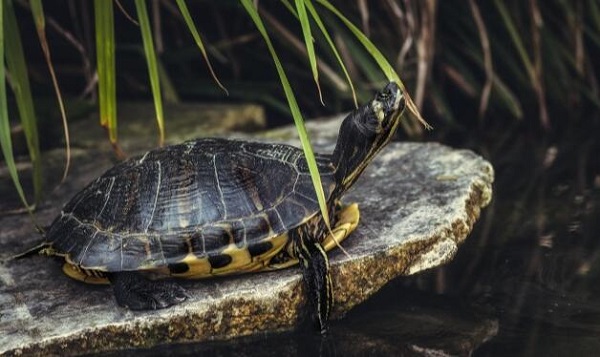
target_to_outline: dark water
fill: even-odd
[[[526,140],[511,142],[510,148],[482,146],[477,149],[494,164],[496,172],[494,200],[484,211],[472,234],[453,261],[444,267],[414,277],[400,278],[390,283],[371,299],[353,310],[342,320],[333,322],[329,338],[323,339],[306,327],[292,333],[264,335],[224,342],[178,345],[117,353],[133,355],[292,356],[393,356],[397,355],[554,356],[597,356],[600,350],[600,177],[599,144],[593,135],[585,142],[548,145],[538,142],[532,144]]]

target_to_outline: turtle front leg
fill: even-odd
[[[316,317],[320,330],[321,334],[326,334],[328,329],[328,320],[331,308],[333,304],[333,286],[329,270],[329,263],[327,255],[321,244],[315,241],[309,240],[306,236],[300,235],[298,244],[296,244],[297,254],[300,261],[303,273],[304,283],[307,290],[308,298],[311,304],[316,310]]]
[[[121,272],[117,273],[111,273],[108,277],[112,285],[116,300],[119,305],[127,307],[132,310],[153,310],[168,307],[185,301],[188,296],[187,292],[175,282],[166,280],[154,281],[148,279],[138,272]]]

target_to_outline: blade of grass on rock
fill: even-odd
[[[327,206],[317,165],[310,141],[296,100],[284,70],[277,55],[264,25],[258,13],[251,0],[239,0],[253,21],[255,25],[261,34],[267,46],[275,64],[279,76],[293,117],[297,128],[302,146],[314,186],[321,211],[327,227],[330,227],[329,216]]]

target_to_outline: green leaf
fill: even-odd
[[[398,75],[383,55],[369,39],[349,20],[327,0],[316,0],[316,1],[338,17],[351,31],[372,56],[386,76],[390,81],[394,81],[404,88],[404,86]]]
[[[321,104],[325,105],[324,104],[322,96],[322,93],[319,82],[319,77],[315,52],[311,30],[310,22],[307,14],[304,0],[295,0],[296,8],[298,16],[301,26],[309,60],[314,81],[318,91]]]
[[[41,199],[42,185],[42,171],[37,123],[29,81],[28,73],[17,21],[11,1],[7,1],[4,16],[5,44],[6,47],[5,56],[7,67],[11,74],[13,89],[20,118],[26,139],[28,149],[33,169],[33,177],[34,199],[36,203]]]
[[[4,64],[0,68],[0,144],[5,162],[16,189],[24,205],[31,215],[33,207],[29,205],[20,182],[14,158],[8,114],[7,105],[6,80]],[[0,58],[4,60],[5,56],[5,6],[12,7],[12,1],[0,1]]]
[[[330,227],[329,216],[327,205],[320,177],[313,150],[296,100],[284,70],[276,53],[269,36],[259,15],[251,0],[239,0],[253,21],[263,38],[273,59],[279,76],[297,129],[307,162],[322,214],[327,227]]]
[[[204,45],[189,12],[184,0],[177,0],[177,3],[187,25],[191,33],[205,60],[211,75],[214,80],[221,89],[228,95],[228,91],[222,84],[217,77],[214,71],[208,56]]]
[[[42,5],[41,0],[31,0],[30,3],[31,10],[33,15],[36,26],[36,28],[45,28],[45,18]]]
[[[144,50],[146,57],[153,96],[159,131],[159,145],[163,147],[165,134],[164,125],[164,119],[161,94],[160,91],[160,83],[156,55],[154,47],[148,14],[145,0],[135,0],[136,7],[144,46]]]
[[[94,0],[97,64],[99,93],[100,121],[101,125],[108,129],[110,142],[115,146],[117,142],[117,125],[115,63],[114,15],[113,2],[104,0]]]
[[[340,66],[348,82],[351,89],[355,107],[358,107],[358,103],[356,93],[354,88],[353,83],[347,70],[339,54],[335,45],[318,13],[314,7],[311,0],[305,0],[305,4],[313,19],[319,28],[321,32],[326,40],[336,59]]]

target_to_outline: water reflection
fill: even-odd
[[[600,276],[600,169],[600,143],[593,135],[572,132],[580,137],[576,140],[565,135],[552,145],[545,144],[548,138],[533,141],[521,133],[512,133],[511,140],[501,143],[489,142],[478,148],[494,165],[497,176],[494,191],[494,199],[453,262],[441,269],[405,280],[406,286],[435,292],[469,301],[499,319],[499,334],[476,350],[475,355],[596,355],[600,347],[600,287],[598,283]]]
[[[488,317],[485,312],[479,311],[470,304],[452,298],[405,288],[400,283],[392,283],[373,299],[352,311],[343,320],[332,323],[330,335],[325,339],[307,327],[298,332],[258,336],[222,342],[172,345],[145,350],[127,351],[124,355],[141,356],[168,355],[189,356],[203,355],[220,356],[375,356],[419,356],[424,354],[445,355],[468,355],[485,341],[496,335],[498,328],[497,321]],[[122,356],[124,352],[105,354],[104,356]]]

